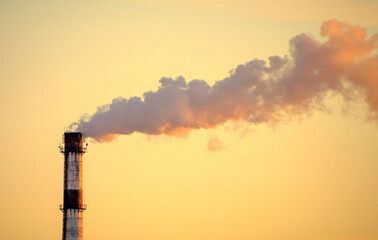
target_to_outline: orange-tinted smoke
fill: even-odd
[[[368,37],[366,32],[363,28],[335,20],[330,20],[323,23],[321,27],[321,35],[328,38],[323,43],[306,34],[301,34],[292,38],[290,42],[290,52],[289,57],[270,56],[268,63],[263,60],[255,59],[239,66],[232,70],[229,76],[211,86],[202,80],[194,80],[187,82],[182,76],[175,79],[162,77],[158,91],[144,92],[143,97],[117,98],[110,104],[99,107],[97,112],[72,124],[71,126],[100,142],[112,141],[118,134],[131,134],[135,132],[139,132],[150,135],[187,135],[190,130],[202,128],[212,128],[227,121],[247,121],[251,123],[276,123],[310,111],[322,102],[324,95],[329,91],[337,92],[346,96],[351,86],[361,92],[371,110],[371,119],[378,120],[378,55],[373,52],[377,50],[378,34]]]

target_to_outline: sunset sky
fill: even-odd
[[[257,58],[265,60],[276,55],[283,57],[290,54],[290,39],[303,33],[321,43],[327,41],[327,36],[321,36],[322,23],[333,18],[365,29],[369,38],[378,32],[378,2],[374,0],[345,0],[325,1],[283,0],[267,1],[245,0],[165,0],[51,1],[1,0],[0,5],[0,145],[0,239],[9,240],[37,239],[41,240],[62,239],[62,214],[58,207],[63,201],[63,155],[57,149],[66,128],[85,114],[94,114],[99,106],[112,103],[115,98],[142,97],[145,92],[158,90],[161,77],[205,80],[210,85],[228,77],[237,66]],[[281,121],[254,123],[240,119],[179,134],[146,135],[138,132],[119,136],[113,142],[99,143],[88,137],[88,152],[83,156],[84,201],[89,207],[84,213],[84,239],[97,240],[338,240],[378,240],[378,121],[371,118],[371,107],[364,99],[363,89],[359,96],[347,100],[339,93],[327,91],[319,105]],[[370,68],[371,86],[378,87],[377,68]],[[375,44],[369,56],[378,52]]]

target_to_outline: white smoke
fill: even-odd
[[[128,99],[120,97],[113,100],[111,104],[102,106],[91,116],[84,117],[77,122],[71,124],[71,127],[100,142],[110,141],[120,134],[130,134],[138,132],[150,135],[164,134],[169,135],[181,135],[186,134],[192,129],[211,128],[229,121],[248,121],[252,123],[275,123],[299,114],[310,111],[321,102],[327,91],[335,91],[348,98],[349,88],[354,87],[361,91],[371,111],[371,119],[378,120],[378,55],[373,53],[377,49],[378,33],[368,38],[365,29],[335,20],[330,20],[323,23],[321,29],[321,35],[329,38],[324,42],[320,42],[306,34],[301,34],[292,38],[290,42],[290,53],[288,57],[270,56],[268,62],[263,60],[255,59],[239,66],[232,70],[229,76],[211,86],[203,80],[194,80],[187,82],[183,77],[159,79],[160,85],[157,91],[144,92],[143,97],[132,97]]]

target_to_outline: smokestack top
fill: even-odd
[[[83,152],[83,136],[81,132],[65,132],[64,135],[64,148],[65,152]]]

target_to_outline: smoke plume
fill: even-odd
[[[218,138],[214,136],[212,136],[209,140],[207,146],[208,150],[213,152],[221,150],[224,148],[223,145],[222,141]]]
[[[194,80],[187,82],[181,76],[174,79],[164,77],[159,81],[160,85],[157,91],[144,92],[143,97],[132,97],[128,99],[120,97],[113,100],[111,104],[98,107],[97,112],[90,116],[84,117],[70,126],[99,142],[113,140],[118,134],[130,134],[138,132],[150,135],[180,135],[187,134],[191,129],[212,128],[229,121],[247,121],[251,123],[276,123],[310,111],[320,105],[326,93],[330,91],[342,94],[346,98],[350,99],[351,90],[360,92],[370,109],[370,118],[378,121],[378,56],[377,52],[378,34],[368,37],[366,32],[363,28],[335,20],[330,20],[323,23],[321,27],[321,35],[327,38],[324,42],[320,42],[307,34],[301,34],[294,37],[290,40],[290,51],[289,56],[282,57],[274,56],[269,57],[267,62],[263,60],[255,59],[239,66],[230,72],[229,76],[211,86],[203,80]]]

